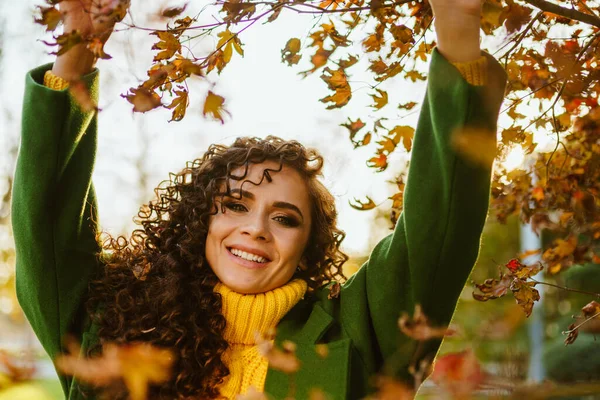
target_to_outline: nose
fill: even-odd
[[[256,240],[269,241],[271,240],[271,232],[270,234],[267,218],[259,213],[254,213],[249,215],[245,220],[243,225],[241,229],[243,235],[247,235]]]

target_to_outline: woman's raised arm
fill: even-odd
[[[461,129],[476,129],[495,138],[498,113],[503,98],[506,76],[500,65],[489,55],[480,53],[479,44],[479,15],[481,7],[479,0],[430,0],[435,11],[438,46],[433,52],[428,77],[428,84],[415,135],[405,195],[404,208],[393,233],[381,241],[373,251],[368,262],[343,286],[340,297],[339,319],[358,350],[367,369],[376,372],[386,360],[393,360],[392,372],[410,381],[409,365],[425,355],[435,355],[441,340],[432,340],[424,347],[398,332],[398,317],[404,312],[412,315],[418,303],[434,326],[449,324],[461,291],[478,255],[480,239],[488,207],[491,173],[491,165],[472,165],[454,150],[451,144],[452,134]]]
[[[58,58],[55,64],[41,66],[27,73],[22,122],[22,133],[13,189],[12,220],[16,251],[16,283],[18,299],[29,321],[45,349],[52,359],[63,350],[63,341],[66,334],[80,335],[84,319],[81,306],[90,277],[98,265],[96,258],[99,248],[96,239],[97,225],[96,199],[91,180],[96,150],[97,134],[97,114],[94,110],[83,111],[67,90],[54,90],[43,85],[45,73],[53,68],[58,77],[68,81],[81,78],[88,88],[93,99],[98,99],[98,72],[92,70],[94,62],[84,45],[79,45]],[[65,30],[77,29],[83,32],[92,17],[81,6],[86,4],[79,1],[61,1],[62,10],[65,14]],[[62,377],[61,381],[66,392],[68,386],[67,378]]]

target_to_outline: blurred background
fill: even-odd
[[[313,17],[290,14],[281,16],[277,24],[257,25],[242,34],[245,56],[234,59],[210,89],[227,98],[225,105],[230,114],[223,124],[202,118],[202,95],[194,96],[194,86],[205,87],[207,82],[192,82],[190,89],[190,106],[184,121],[169,123],[168,109],[134,115],[129,103],[120,96],[143,80],[154,54],[149,50],[156,39],[144,31],[129,28],[115,33],[105,49],[114,59],[97,63],[101,72],[100,127],[99,149],[94,179],[98,196],[101,226],[113,234],[127,234],[135,227],[132,220],[140,205],[152,199],[154,188],[172,172],[180,170],[187,161],[199,157],[211,143],[231,143],[235,137],[276,135],[288,139],[297,139],[307,146],[319,148],[326,160],[324,183],[336,195],[341,227],[347,234],[343,249],[352,257],[345,270],[349,276],[367,259],[370,249],[390,231],[390,202],[385,201],[396,189],[393,178],[406,169],[408,154],[396,151],[390,158],[390,168],[381,174],[366,166],[371,150],[353,148],[346,129],[338,124],[347,118],[369,118],[370,97],[358,95],[369,88],[358,72],[350,79],[357,94],[350,105],[341,110],[327,110],[317,99],[328,95],[326,88],[316,74],[303,80],[297,73],[303,66],[291,68],[281,63],[281,51],[289,37],[299,37],[303,42],[315,21]],[[507,379],[539,381],[549,379],[564,383],[591,380],[599,374],[600,351],[593,335],[582,333],[576,344],[565,348],[562,334],[578,310],[589,301],[589,297],[546,287],[532,317],[527,318],[511,296],[485,303],[472,300],[473,281],[478,282],[498,275],[498,267],[523,250],[535,248],[536,240],[549,239],[533,237],[533,248],[523,244],[523,240],[532,240],[531,234],[513,217],[506,225],[489,221],[485,229],[479,260],[463,293],[453,323],[457,328],[457,335],[444,341],[440,354],[472,349],[486,371]],[[33,19],[38,1],[0,2],[0,176],[0,348],[25,364],[32,362],[35,368],[34,381],[0,392],[0,399],[58,399],[63,398],[51,361],[46,357],[23,316],[14,295],[14,269],[15,261],[10,222],[11,182],[19,145],[21,108],[25,76],[28,70],[53,60],[48,48],[39,40],[51,38]],[[581,266],[557,277],[547,277],[549,282],[595,292],[600,285],[600,275],[594,266]],[[133,4],[136,26],[165,27],[158,16],[160,10],[176,3],[156,2],[142,6]],[[383,86],[396,100],[421,98],[426,84],[390,79]],[[348,206],[351,200],[368,196],[382,206],[370,211],[359,211]],[[415,126],[418,110],[400,119],[393,110],[388,114],[379,111],[377,117],[384,116],[395,122]],[[516,169],[525,161],[522,152],[508,157],[505,166]],[[215,47],[216,40],[207,38],[190,51],[202,52]],[[484,396],[501,396],[503,391],[488,391]],[[422,396],[426,397],[430,386],[426,384]]]

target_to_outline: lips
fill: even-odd
[[[248,254],[264,258],[266,263],[267,262],[271,261],[271,259],[267,253],[259,249],[254,248],[241,245],[230,245],[232,246],[227,246],[227,248],[230,252],[235,249]]]
[[[269,259],[262,257],[261,256],[259,260],[262,262],[247,259],[239,256],[233,253],[234,252],[238,253],[242,252],[242,251],[234,247],[232,248],[228,247],[226,252],[228,256],[234,263],[239,265],[245,268],[252,269],[260,269],[264,268],[269,265]],[[250,254],[252,253],[243,252],[244,254]],[[256,254],[255,257],[259,257]]]

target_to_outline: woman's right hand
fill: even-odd
[[[64,0],[59,3],[59,8],[63,16],[64,33],[68,33],[77,30],[84,38],[97,37],[104,43],[108,40],[113,31],[115,23],[122,18],[129,5],[129,0]],[[52,70],[55,75],[67,80],[75,80],[92,71],[97,59],[87,47],[87,42],[74,46],[65,53],[57,57]],[[110,12],[116,9],[121,12]]]

